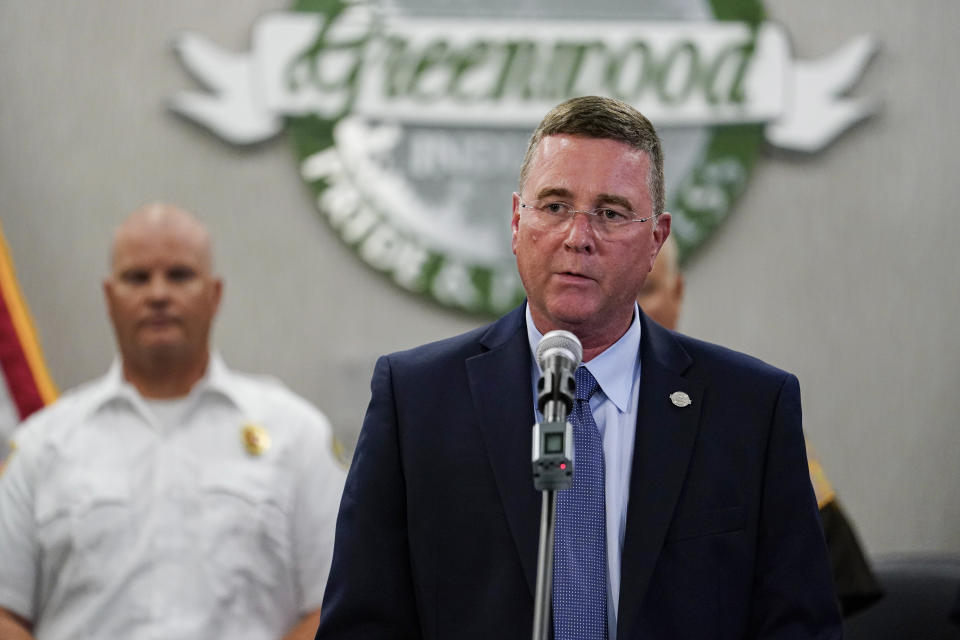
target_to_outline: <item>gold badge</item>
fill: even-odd
[[[271,447],[271,437],[267,430],[260,426],[253,424],[245,424],[242,430],[242,437],[244,446],[249,455],[255,456],[259,456],[265,453]]]
[[[672,392],[669,397],[674,406],[681,408],[686,407],[692,404],[692,400],[687,393],[680,391]]]

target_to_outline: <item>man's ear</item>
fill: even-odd
[[[216,277],[213,282],[214,288],[213,296],[214,294],[214,314],[216,314],[219,308],[222,298],[224,286],[224,282],[222,278]]]
[[[658,254],[670,233],[671,225],[671,214],[665,211],[656,219],[656,225],[653,230],[654,242],[650,263],[651,270]]]
[[[511,223],[512,233],[512,240],[511,244],[514,255],[516,254],[516,250],[518,238],[520,203],[520,195],[514,192],[512,199],[512,219]]]
[[[109,277],[105,277],[102,281],[102,289],[106,306],[107,306],[108,312],[112,310],[114,294],[113,289],[113,280]]]

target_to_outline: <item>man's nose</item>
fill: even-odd
[[[165,301],[169,299],[170,287],[166,279],[160,275],[156,275],[151,278],[147,286],[147,291],[148,299],[154,303]]]
[[[565,245],[574,250],[590,253],[594,251],[596,247],[596,232],[593,225],[593,215],[582,211],[574,211],[570,219],[566,222],[565,239]]]

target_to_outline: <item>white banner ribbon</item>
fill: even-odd
[[[765,123],[768,141],[781,148],[816,152],[876,109],[872,101],[841,97],[858,80],[877,47],[871,37],[859,37],[834,54],[813,62],[791,61],[787,34],[778,24],[764,23],[755,28],[736,22],[637,22],[530,20],[464,20],[396,17],[384,19],[364,5],[353,5],[328,24],[323,14],[282,12],[265,15],[254,26],[251,52],[239,55],[226,53],[201,36],[185,32],[173,44],[185,67],[212,92],[181,92],[170,103],[172,109],[235,144],[257,143],[281,132],[284,116],[315,114],[331,119],[350,114],[372,120],[441,125],[533,128],[550,108],[569,96],[593,94],[614,96],[631,103],[659,127]]]

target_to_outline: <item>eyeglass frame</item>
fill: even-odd
[[[580,213],[590,216],[589,220],[597,220],[602,222],[599,211],[607,210],[614,210],[609,207],[599,207],[589,210],[583,210],[573,209],[572,205],[568,205],[562,201],[557,203],[570,207],[568,213],[570,215],[562,218],[557,218],[560,223],[571,221],[575,218],[575,214]],[[628,223],[641,223],[656,219],[661,215],[662,211],[644,218],[635,218],[626,220],[621,224],[616,225],[612,228],[625,228]],[[551,215],[555,215],[541,207],[527,204],[519,193],[514,192],[514,196],[519,200],[520,208],[535,211],[542,211]],[[636,212],[628,210],[629,211],[617,213],[628,213],[635,216]],[[591,223],[591,228],[595,228]]]

